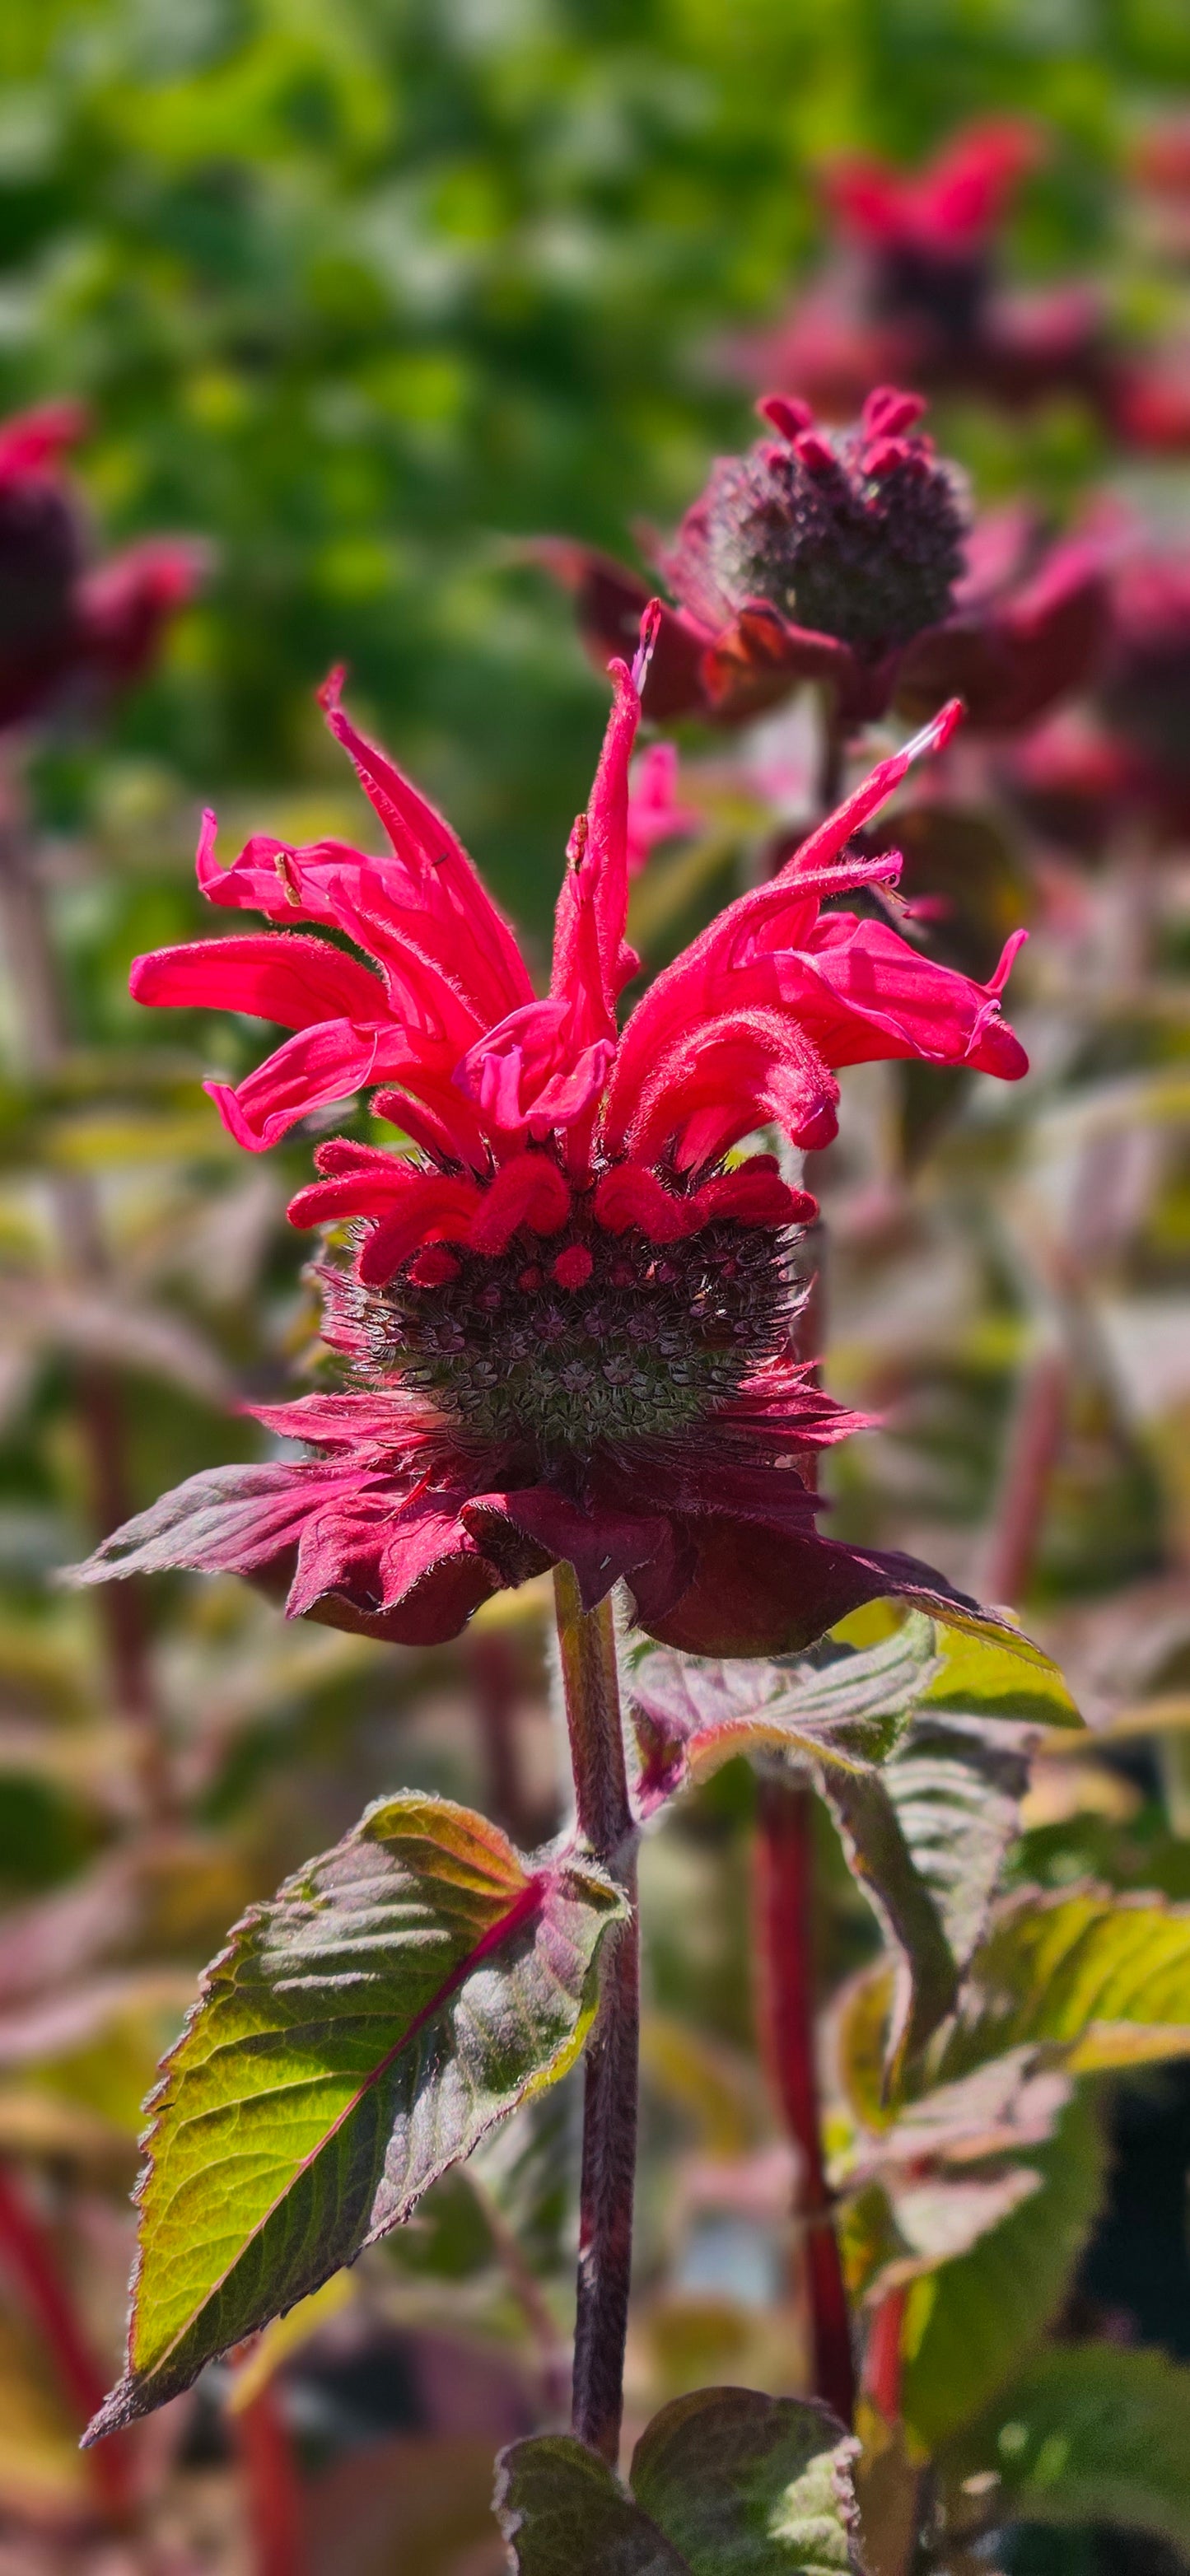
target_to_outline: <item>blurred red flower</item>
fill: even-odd
[[[81,501],[62,474],[62,454],[84,434],[87,418],[79,405],[59,402],[15,417],[0,427],[0,728],[41,720],[64,709],[89,709],[135,681],[151,665],[167,621],[192,594],[202,569],[203,552],[192,540],[149,539],[96,564],[89,561],[87,527]]]
[[[1123,345],[1099,289],[1077,280],[1030,291],[1006,290],[997,276],[997,238],[1019,181],[1045,157],[1045,136],[1029,119],[993,117],[961,126],[919,172],[904,172],[871,157],[842,156],[824,165],[820,187],[835,233],[825,268],[772,329],[736,337],[724,352],[730,371],[748,382],[774,384],[836,420],[852,415],[874,381],[907,379],[937,391],[968,392],[1015,409],[1064,393],[1081,396],[1122,444],[1181,453],[1190,441],[1190,381],[1177,354]]]

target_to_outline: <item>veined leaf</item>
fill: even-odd
[[[865,1651],[831,1648],[828,1660],[812,1655],[781,1661],[699,1658],[664,1648],[650,1648],[637,1662],[629,1686],[640,1761],[639,1802],[646,1813],[688,1781],[704,1777],[733,1756],[772,1753],[852,1771],[883,1760],[892,1749],[911,1709],[940,1668],[935,1656],[933,1622],[915,1612],[892,1634]]]
[[[1005,1908],[973,1962],[971,2002],[947,2043],[940,2072],[950,2076],[1024,2041],[1078,2042],[1080,2070],[1093,2071],[1095,2033],[1104,2026],[1104,2066],[1121,2063],[1124,2025],[1134,2024],[1141,2031],[1190,2029],[1190,1908],[1172,1906],[1153,1898],[1130,1898],[1100,1890],[1084,1889],[1052,1896],[1032,1894]]]
[[[943,1668],[924,1692],[924,1710],[944,1710],[987,1719],[1000,1718],[1050,1727],[1081,1727],[1082,1720],[1057,1665],[1030,1640],[1003,1627],[987,1625],[969,1616],[947,1614],[945,1625],[938,1624],[939,1646],[944,1658]]]
[[[953,2464],[954,2473],[997,2471],[997,2486],[980,2502],[1005,2518],[1053,2525],[1104,2522],[1153,2533],[1190,2550],[1190,2371],[1157,2352],[1095,2344],[1059,2347],[1040,2353],[965,2439]],[[962,2530],[961,2504],[954,2519]]]
[[[910,2286],[903,2333],[902,2412],[909,2433],[925,2452],[932,2452],[969,2422],[1022,2364],[1065,2298],[1075,2261],[1095,2217],[1101,2195],[1104,2154],[1092,2106],[1077,2095],[1062,2116],[1054,2137],[1031,2152],[1029,2161],[1041,2177],[1038,2187],[967,2252],[944,2264]]]
[[[836,2576],[860,2570],[852,2466],[857,2447],[825,2410],[813,2404],[724,2387],[697,2391],[666,2406],[647,2428],[634,2452],[629,2490],[591,2450],[568,2436],[541,2437],[514,2445],[500,2456],[495,2510],[519,2576],[634,2576],[796,2576]]]
[[[151,2102],[126,2376],[90,2429],[93,2440],[187,2386],[207,2360],[292,2305],[411,2211],[423,2191],[533,2091],[557,2078],[578,2054],[595,2009],[594,1963],[604,1932],[625,1913],[624,1899],[595,1868],[560,1856],[534,1869],[489,1822],[445,1799],[408,1794],[377,1803],[343,1843],[290,1878],[273,1902],[249,1911],[210,1971]]]
[[[920,1708],[881,1774],[916,1872],[932,1894],[955,1965],[965,1967],[983,1933],[1007,1851],[1017,1835],[1020,1803],[1028,1783],[1028,1754],[1004,1723],[927,1707]]]
[[[841,2178],[848,2195],[859,2195],[855,2223],[846,2230],[853,2288],[866,2298],[878,2297],[962,2256],[1041,2187],[1043,2176],[1035,2153],[1050,2140],[1071,2098],[1071,2081],[1041,2048],[1020,2048],[952,2084],[937,2087],[910,2105],[883,2133],[859,2147]]]
[[[810,1768],[835,1816],[850,1865],[876,1909],[901,1959],[890,2043],[893,2061],[923,2045],[954,2004],[958,1974],[931,1891],[917,1870],[878,1766],[892,1753],[924,1689],[939,1671],[932,1621],[915,1612],[894,1633],[864,1651],[829,1646],[825,1653],[778,1662],[702,1659],[658,1649],[643,1656],[632,1678],[632,1701],[640,1758],[638,1801],[645,1813],[684,1783],[705,1776],[734,1754],[783,1758]]]
[[[849,1865],[883,1923],[898,1959],[889,2024],[887,2074],[893,2084],[907,2058],[924,2045],[952,2009],[958,1990],[958,1971],[934,1897],[917,1867],[883,1774],[875,1769],[859,1774],[823,1764],[820,1775],[822,1789],[839,1829]]]

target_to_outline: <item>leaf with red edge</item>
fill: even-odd
[[[444,1799],[408,1793],[377,1803],[340,1845],[294,1874],[271,1903],[251,1909],[205,1977],[199,1998],[152,2097],[126,2374],[90,2430],[94,2440],[184,2389],[208,2360],[292,2305],[410,2213],[424,2190],[524,2100],[565,2072],[580,2051],[595,2008],[595,1961],[606,1930],[624,1915],[624,1900],[595,1867],[563,1854],[533,1868],[488,1820]]]

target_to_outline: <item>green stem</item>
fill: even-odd
[[[574,2433],[614,2466],[618,2457],[631,2265],[637,2122],[639,2038],[639,1942],[636,1906],[634,1823],[628,1793],[611,1599],[585,1613],[573,1570],[561,1562],[554,1571],[557,1624],[579,1833],[629,1898],[631,1914],[610,1936],[604,1951],[599,2014],[586,2059],[572,2421]]]

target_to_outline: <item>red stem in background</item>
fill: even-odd
[[[618,2458],[631,2268],[639,2074],[639,1941],[635,1877],[635,1831],[628,1791],[619,1696],[615,1631],[610,1597],[587,1614],[571,1566],[559,1561],[554,1576],[560,1659],[580,1835],[623,1890],[631,1909],[628,1919],[610,1931],[602,1952],[598,2019],[586,2053],[572,2418],[573,2432],[614,2467]]]
[[[1049,1486],[1062,1437],[1070,1367],[1064,1350],[1050,1343],[1031,1358],[1024,1371],[1016,1394],[981,1583],[982,1596],[992,1602],[1016,1606],[1025,1593],[1041,1536]]]
[[[761,1785],[757,1861],[757,1905],[760,2015],[765,2056],[799,2156],[798,2213],[804,2232],[802,2246],[813,2342],[813,2388],[847,2426],[853,2421],[855,2384],[849,2311],[822,2145],[816,2060],[812,1920],[813,1790],[770,1778]]]
[[[465,1645],[486,1768],[484,1808],[522,1849],[529,1849],[540,1836],[522,1774],[517,1718],[521,1690],[517,1656],[512,1640],[499,1630],[480,1630],[467,1636]]]
[[[55,2245],[9,2168],[0,2162],[0,2264],[8,2271],[37,2327],[82,2431],[103,2403],[108,2384],[76,2315],[71,2292],[62,2276]],[[121,2524],[129,2520],[134,2500],[128,2435],[118,2433],[85,2454],[97,2501],[107,2519]]]
[[[886,2423],[894,2424],[901,2414],[902,2336],[909,2293],[907,2287],[898,2287],[886,2293],[876,2307],[869,2330],[863,2373],[864,2392]]]
[[[284,2419],[275,2380],[269,2379],[250,2402],[232,2414],[246,2496],[247,2519],[252,2551],[252,2576],[303,2576],[306,2565],[302,2484],[290,2433]]]

